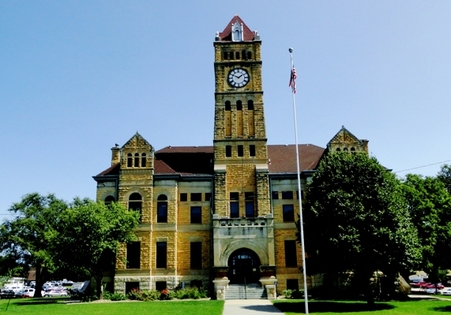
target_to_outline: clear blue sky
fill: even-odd
[[[296,101],[297,105],[299,143],[309,143],[324,147],[343,125],[360,139],[368,139],[370,152],[384,165],[404,176],[403,170],[424,175],[437,175],[442,161],[451,161],[449,126],[451,107],[451,1],[380,0],[278,1],[199,1],[124,1],[39,1],[1,0],[0,5],[0,164],[1,169],[0,218],[7,218],[7,209],[29,192],[52,193],[70,202],[75,196],[95,198],[96,184],[92,177],[110,166],[111,148],[116,143],[122,145],[138,130],[157,150],[167,146],[212,145],[214,109],[213,41],[216,30],[221,32],[234,15],[238,14],[252,30],[258,30],[262,40],[263,81],[268,144],[294,143],[291,93],[288,84],[290,63],[288,49],[294,47],[294,60],[298,75]]]

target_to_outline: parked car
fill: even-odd
[[[438,293],[438,289],[434,288],[428,288],[424,291],[429,294],[433,294]]]
[[[62,289],[51,289],[47,291],[45,291],[44,297],[53,297],[64,296],[68,296],[68,294],[66,290]]]
[[[11,298],[15,296],[15,292],[14,291],[10,289],[5,289],[7,290],[2,290],[0,293],[0,298]]]
[[[29,289],[24,289],[22,293],[22,297],[25,298],[29,298],[34,297],[35,289],[31,288],[27,288]]]
[[[446,288],[442,290],[441,291],[442,295],[450,295],[451,297],[451,288]]]

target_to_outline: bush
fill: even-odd
[[[130,300],[147,301],[153,301],[159,299],[160,299],[161,294],[159,291],[153,290],[146,290],[132,289],[127,295]]]
[[[126,298],[126,296],[124,294],[120,293],[117,292],[113,293],[106,291],[104,291],[103,294],[103,298],[109,300],[114,301],[118,301],[125,300]]]
[[[284,290],[283,293],[284,297],[288,299],[302,299],[303,297],[303,290],[296,290],[286,289],[288,290]]]

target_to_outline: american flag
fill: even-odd
[[[296,73],[296,69],[293,67],[291,71],[289,85],[290,88],[291,86],[293,93],[296,93],[296,81],[295,81],[297,77]]]

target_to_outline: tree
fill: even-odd
[[[83,277],[94,278],[96,282],[97,295],[100,299],[102,280],[104,271],[111,271],[114,267],[114,259],[120,243],[131,240],[136,237],[133,232],[139,221],[139,214],[134,211],[129,211],[121,205],[116,203],[112,203],[108,206],[101,202],[94,202],[87,199],[76,199],[72,205],[60,215],[60,223],[57,228],[59,237],[54,249],[55,255],[61,267],[66,270]]]
[[[431,281],[437,283],[440,279],[441,270],[451,268],[451,261],[450,257],[451,247],[451,196],[448,192],[442,179],[438,178],[445,173],[442,167],[442,171],[437,178],[433,177],[423,177],[419,175],[408,174],[403,182],[403,191],[408,204],[410,214],[412,221],[418,229],[419,239],[422,252],[422,258],[420,263],[417,268],[423,270],[428,274]]]
[[[23,264],[36,267],[36,284],[35,297],[40,297],[43,284],[56,269],[52,253],[49,245],[53,243],[57,234],[55,227],[58,221],[58,217],[60,213],[67,209],[67,204],[53,195],[42,196],[37,193],[32,193],[24,196],[20,202],[13,204],[9,211],[17,214],[14,219],[5,221],[0,228],[1,234],[1,248],[3,252],[14,257]]]
[[[446,164],[442,166],[441,169],[438,174],[437,177],[445,186],[445,187],[450,195],[451,193],[451,165],[448,165]]]
[[[15,261],[27,266],[36,267],[36,284],[35,297],[40,297],[42,286],[52,276],[76,275],[81,278],[96,279],[98,296],[101,292],[101,282],[105,268],[109,270],[114,269],[114,258],[120,242],[126,242],[134,237],[133,231],[139,222],[139,214],[134,211],[129,211],[121,205],[114,203],[108,206],[102,203],[97,203],[87,199],[80,199],[76,198],[72,204],[68,204],[52,195],[42,196],[36,193],[32,193],[23,197],[22,201],[13,205],[9,211],[16,213],[16,217],[0,225],[0,241],[1,251],[8,257],[13,257]]]
[[[399,272],[407,269],[419,259],[418,238],[416,229],[410,221],[408,209],[401,193],[399,181],[394,175],[379,164],[377,160],[362,153],[354,154],[336,152],[324,156],[311,182],[307,187],[304,225],[306,250],[308,254],[307,270],[310,274],[323,273],[329,274],[352,273],[364,280],[366,300],[372,304],[374,298],[371,286],[371,279],[377,271],[383,272],[389,279],[388,283],[394,283],[394,279]],[[395,288],[390,288],[392,294]]]

